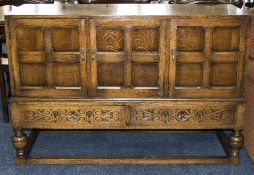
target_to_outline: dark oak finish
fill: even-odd
[[[239,151],[243,144],[242,130],[245,107],[244,91],[242,82],[245,75],[246,46],[250,20],[246,13],[237,10],[232,6],[223,6],[200,12],[199,16],[195,15],[196,6],[185,6],[185,11],[178,11],[180,6],[174,5],[159,6],[141,5],[142,9],[129,13],[117,10],[117,8],[127,8],[131,5],[86,5],[80,6],[80,12],[70,10],[73,5],[66,5],[64,11],[55,12],[51,15],[39,16],[44,14],[14,15],[6,16],[6,28],[8,44],[12,93],[11,104],[12,121],[14,130],[13,144],[17,151],[17,164],[36,163],[52,164],[57,163],[104,163],[139,164],[226,163],[234,165],[239,164]],[[48,129],[117,130],[192,130],[199,129],[203,130],[232,129],[232,133],[227,142],[220,132],[219,135],[227,154],[223,157],[130,157],[126,158],[108,157],[29,157],[25,152],[28,143],[27,138],[22,131],[24,128],[35,129]],[[154,15],[150,15],[144,10],[151,8],[166,9],[163,13],[157,10]],[[98,12],[90,13],[97,8],[103,10]],[[224,7],[231,10],[231,12],[225,11]]]

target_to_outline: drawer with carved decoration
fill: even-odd
[[[138,127],[138,126],[149,127],[161,128],[178,129],[202,129],[223,128],[232,127],[235,123],[235,116],[236,106],[234,105],[222,106],[224,105],[203,105],[205,106],[199,105],[186,105],[186,103],[181,105],[175,105],[173,104],[165,106],[156,106],[152,105],[148,106],[136,106],[131,109],[131,114],[130,125]]]
[[[56,128],[63,129],[80,129],[89,128],[87,129],[100,128],[123,127],[126,125],[126,121],[125,106],[97,105],[88,105],[81,103],[77,104],[69,102],[67,103],[53,103],[49,102],[45,103],[41,103],[27,103],[19,105],[20,111],[21,122],[23,127],[28,128],[41,128],[58,129]]]
[[[211,129],[234,128],[237,123],[241,123],[236,114],[238,104],[229,102],[178,102],[173,100],[167,101],[162,101],[158,103],[155,101],[141,101],[137,102],[121,101],[116,101],[112,102],[106,101],[92,101],[86,100],[77,102],[71,101],[47,101],[41,102],[37,101],[29,102],[23,102],[17,103],[19,110],[21,126],[25,128],[32,128],[65,129]]]

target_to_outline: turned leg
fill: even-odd
[[[240,130],[234,130],[230,136],[229,139],[230,152],[229,157],[229,164],[234,165],[238,165],[240,162],[240,150],[243,146],[244,140],[243,135],[242,135]]]
[[[26,159],[26,153],[25,151],[27,143],[27,138],[26,134],[21,131],[23,130],[16,130],[15,129],[14,134],[12,138],[12,143],[14,147],[16,150],[16,164],[19,165],[23,165],[27,162],[25,161]]]

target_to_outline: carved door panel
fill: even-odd
[[[199,20],[184,19],[180,20],[171,20],[170,37],[170,56],[169,79],[169,96],[186,97],[234,97],[242,95],[242,86],[243,68],[245,57],[245,28],[243,27],[244,20],[238,19],[209,19]]]
[[[158,20],[146,19],[148,20],[119,20],[121,19],[113,20],[105,20],[101,19],[97,20],[93,19],[90,23],[90,41],[91,51],[88,59],[87,60],[90,67],[90,83],[89,92],[91,96],[123,97],[146,97],[163,96],[164,92],[163,83],[164,85],[165,55],[165,23]]]
[[[27,96],[79,96],[86,93],[85,86],[85,73],[86,68],[85,63],[85,39],[81,36],[84,36],[85,22],[78,19],[35,19],[37,20],[29,19],[10,20],[12,50],[11,66],[14,71],[14,77],[15,87],[16,89],[11,92],[17,93],[14,95]]]

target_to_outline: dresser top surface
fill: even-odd
[[[73,17],[114,17],[137,16],[137,17],[148,16],[197,16],[203,17],[208,16],[234,16],[249,15],[248,11],[240,9],[232,5],[227,4],[213,5],[184,4],[81,4],[70,4],[66,5],[59,3],[53,4],[28,4],[17,7],[15,6],[6,6],[0,7],[0,21],[4,21],[4,16],[6,15],[14,17],[18,15],[23,15],[27,17],[31,15],[34,17],[40,17],[44,16],[53,17],[59,16],[58,17],[64,16]]]

